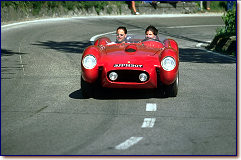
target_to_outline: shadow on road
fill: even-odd
[[[223,56],[216,54],[205,51],[207,50],[201,49],[183,48],[179,48],[180,61],[183,62],[200,63],[236,63],[236,61],[235,57]]]
[[[172,37],[174,39],[181,39],[187,41],[193,42],[200,43],[208,44],[208,42],[202,40],[186,37],[188,36],[185,36],[178,34],[173,33],[167,30],[164,29],[169,26],[162,25],[156,28],[160,31],[158,31],[160,37],[159,38],[163,37],[165,39],[167,37]],[[134,24],[119,20],[115,20],[115,22],[117,22],[121,25],[135,28],[136,29],[140,29],[140,31],[142,31],[143,34],[146,28],[146,26],[140,26],[134,25]]]
[[[196,39],[187,37],[188,36],[184,36],[176,34],[172,34],[168,32],[164,31],[160,31],[160,34],[166,36],[167,37],[171,37],[175,39],[176,38],[188,41],[192,42],[201,43],[208,44],[208,42]]]
[[[21,55],[26,54],[28,53],[14,52],[10,50],[4,49],[1,48],[1,57],[4,56],[8,56],[17,55]]]
[[[236,63],[236,61],[235,57],[231,58],[222,56],[205,51],[207,50],[196,48],[198,49],[192,48],[181,48],[179,49],[180,57],[180,61],[182,62],[201,63]],[[54,49],[61,52],[72,53],[82,54],[85,48],[91,45],[91,42],[79,42],[75,41],[63,42],[48,41],[44,42],[38,42],[31,45],[34,45],[46,47],[46,49]],[[3,50],[3,55],[10,55],[15,52],[12,52],[7,50]]]
[[[61,52],[71,53],[75,53],[79,54],[79,53],[83,54],[82,53],[86,47],[90,46],[92,44],[89,42],[83,42],[75,41],[61,42],[51,41],[48,41],[44,42],[38,42],[34,44],[31,45],[42,46],[46,48],[44,49],[54,49]]]
[[[91,98],[102,100],[111,99],[142,99],[159,98],[166,98],[163,94],[155,90],[149,89],[151,90],[139,89],[140,90],[136,89],[111,89],[103,88],[96,91],[94,97]],[[87,99],[82,96],[82,92],[81,89],[79,89],[69,94],[69,97],[75,99]]]

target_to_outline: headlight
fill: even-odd
[[[174,58],[170,57],[166,57],[161,61],[161,65],[164,70],[169,71],[173,70],[175,68],[176,64],[176,62]]]
[[[92,55],[88,55],[84,57],[82,61],[83,67],[84,65],[84,68],[88,69],[92,69],[96,66],[97,62],[95,57]]]
[[[139,76],[139,80],[142,82],[145,82],[146,81],[148,77],[145,73],[141,73]]]
[[[110,80],[114,81],[118,78],[118,74],[115,72],[111,72],[109,75]]]

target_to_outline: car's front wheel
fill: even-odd
[[[90,98],[94,96],[94,92],[95,88],[94,84],[86,82],[82,77],[81,75],[81,90],[83,98]]]
[[[166,86],[164,86],[164,91],[166,96],[169,97],[176,97],[178,92],[179,78],[179,73],[175,81],[175,82],[170,85]]]

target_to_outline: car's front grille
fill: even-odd
[[[113,80],[110,80],[109,75],[112,72],[116,72],[118,74],[118,78],[114,81],[112,82],[130,82],[141,83],[145,83],[139,80],[139,76],[141,73],[145,73],[147,76],[148,77],[146,81],[145,82],[149,80],[149,74],[147,72],[138,70],[111,70],[113,71],[109,71],[107,74],[108,79],[111,81]]]

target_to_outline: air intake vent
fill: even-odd
[[[114,81],[112,82],[127,82],[140,83],[144,83],[149,80],[149,74],[147,72],[138,70],[111,70],[113,71],[109,71],[107,74],[109,80],[112,81],[109,77],[109,74],[113,72],[115,72],[118,76],[118,78]],[[139,77],[141,73],[145,73],[147,76],[147,80],[144,82],[140,81]]]
[[[137,50],[137,49],[136,45],[128,45],[125,49],[126,52],[136,52]]]

